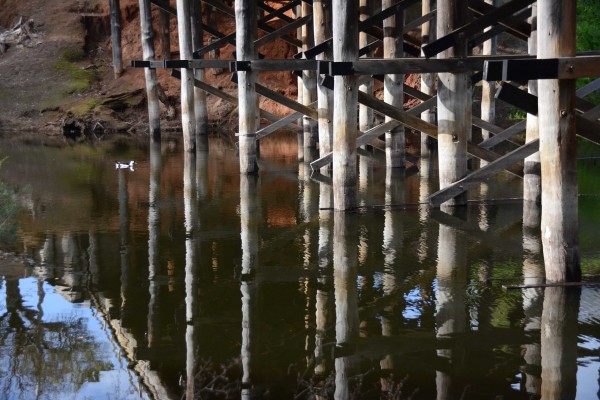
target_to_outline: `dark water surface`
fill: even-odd
[[[211,140],[209,153],[186,158],[176,140],[152,147],[145,141],[116,140],[62,147],[18,144],[5,138],[0,143],[0,158],[9,157],[0,168],[2,211],[0,215],[0,250],[26,255],[28,267],[0,260],[0,387],[3,399],[142,399],[219,398],[322,399],[328,398],[463,399],[586,399],[598,398],[600,359],[600,289],[596,287],[504,289],[502,285],[543,283],[543,260],[534,210],[523,206],[519,179],[504,175],[470,192],[470,205],[451,216],[422,204],[437,188],[436,159],[422,161],[419,171],[386,172],[382,157],[360,158],[359,211],[346,214],[331,212],[331,186],[310,179],[310,168],[296,162],[295,138],[274,139],[263,143],[259,176],[239,175],[235,150],[227,140]],[[580,162],[580,242],[584,273],[591,282],[600,274],[600,168],[591,161]],[[136,160],[134,170],[115,168],[115,161]]]

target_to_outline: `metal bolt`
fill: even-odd
[[[561,117],[567,117],[568,113],[566,110],[561,110],[560,113]]]

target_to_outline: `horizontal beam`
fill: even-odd
[[[459,195],[470,188],[488,179],[513,165],[517,162],[535,153],[539,150],[539,140],[536,139],[503,156],[470,174],[456,182],[438,191],[429,197],[429,204],[436,207],[449,200]]]
[[[489,81],[515,81],[524,82],[529,80],[546,79],[574,79],[584,77],[596,77],[600,76],[600,54],[598,55],[579,55],[575,57],[568,57],[545,59],[528,58],[507,60],[486,60],[484,64],[484,75],[483,79]]]
[[[230,95],[225,92],[214,87],[198,79],[194,79],[194,85],[204,91],[210,94],[220,98],[228,102],[233,104],[238,105],[238,98],[234,96]],[[270,121],[275,122],[279,121],[281,117],[259,108],[260,116]],[[302,131],[302,128],[295,124],[291,123],[286,126],[292,130],[298,132]],[[176,70],[172,70],[171,76],[181,80],[181,75],[180,71]]]

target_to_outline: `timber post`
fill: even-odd
[[[496,82],[483,80],[481,83],[482,84],[481,103],[481,119],[491,124],[495,124],[495,88]],[[482,53],[484,56],[496,54],[497,48],[497,36],[494,36],[483,43]],[[488,140],[491,136],[491,132],[485,129],[481,129],[482,136],[482,140]],[[490,5],[497,6],[498,0],[484,0]],[[481,166],[487,164],[486,162],[482,162]],[[485,29],[485,31],[492,29],[491,27]]]
[[[161,56],[163,60],[169,60],[171,57],[171,42],[170,38],[171,32],[170,26],[171,20],[171,16],[166,10],[160,9],[159,12],[159,30],[161,49]]]
[[[206,92],[195,86],[194,87],[194,106],[195,128],[195,136],[208,136],[208,115],[206,99]],[[201,0],[192,0],[191,11],[191,25],[192,47],[194,52],[203,47],[204,35],[202,27],[202,23]],[[201,81],[204,81],[205,72],[204,68],[198,68],[194,70],[194,79]],[[200,58],[204,57],[202,54]]]
[[[317,80],[317,98],[318,120],[319,156],[322,157],[332,151],[332,144],[333,134],[332,130],[333,108],[333,94],[323,83],[320,76]],[[313,20],[315,44],[318,45],[329,39],[332,35],[332,28],[331,24],[332,12],[332,4],[331,0],[313,0]],[[330,60],[332,53],[330,49],[316,56],[319,61]],[[329,167],[323,167],[325,173]]]
[[[581,276],[578,235],[578,194],[575,119],[575,79],[546,79],[538,81],[538,102],[540,125],[540,156],[542,179],[542,203],[541,230],[547,281],[579,281]],[[575,40],[576,2],[567,0],[539,0],[538,5],[538,58],[575,57]]]
[[[365,132],[372,128],[374,123],[374,114],[372,109],[362,104],[359,107],[359,130]],[[366,20],[371,14],[372,2],[368,0],[360,0],[359,7],[360,21]],[[373,95],[373,80],[368,80],[368,81],[360,85],[359,90],[370,95]],[[361,31],[359,34],[359,50],[367,46],[369,37],[366,32]],[[369,54],[364,54],[363,58],[371,55]]]
[[[181,109],[182,127],[184,143],[184,151],[189,152],[195,150],[195,128],[194,105],[194,74],[192,68],[181,68]],[[177,0],[177,17],[180,57],[183,60],[192,60],[192,36],[191,31],[190,4],[189,0]]]
[[[297,144],[298,160],[303,162],[304,158],[304,128],[298,132],[297,137]],[[298,72],[297,81],[297,103],[304,104],[303,98],[304,98],[303,92],[304,92],[303,74]],[[295,18],[298,19],[302,18],[302,5],[298,4],[293,10]],[[296,35],[298,38],[302,38],[303,32],[303,27],[298,27],[296,31]],[[298,121],[299,126],[303,128],[304,124],[304,119],[300,118]],[[297,49],[298,53],[303,53],[303,46],[298,46]]]
[[[433,96],[435,92],[435,74],[431,73],[423,73],[421,76],[421,92],[427,95]],[[435,24],[430,21],[425,21],[421,27],[421,42],[422,46],[428,44],[431,40],[435,38]],[[421,135],[421,150],[420,154],[421,158],[429,156],[429,144],[432,139],[427,134],[422,132]],[[423,121],[435,124],[435,111],[432,109],[421,112],[421,118]],[[431,13],[432,3],[433,0],[422,0],[422,16],[425,16]],[[423,57],[423,53],[421,50],[421,54]]]
[[[112,56],[115,80],[118,78],[124,73],[122,57],[121,34],[121,21],[120,0],[109,0],[110,13],[111,31]]]
[[[356,140],[358,131],[357,126],[357,115],[358,101],[357,78],[353,75],[336,75],[334,79],[333,142],[333,169],[334,209],[339,210],[349,210],[355,208],[357,199],[357,174],[356,169],[357,161]],[[333,56],[334,62],[352,62],[358,60],[358,25],[356,20],[358,15],[358,0],[333,0]]]
[[[383,45],[384,59],[390,59],[401,58],[404,56],[403,45],[403,30],[405,13],[403,9],[383,21],[383,32],[384,30]],[[405,157],[405,130],[402,124],[384,133],[385,134],[386,168],[399,168],[404,167]],[[404,100],[404,93],[403,89],[404,81],[404,74],[386,74],[384,78],[384,101],[393,106],[403,110]],[[395,2],[394,0],[382,0],[382,8],[386,9],[393,6]],[[392,121],[391,117],[386,117],[386,122]]]
[[[313,161],[312,150],[316,149],[318,141],[318,126],[317,121],[305,115],[303,118],[303,127],[304,135],[303,139],[304,153],[304,162],[308,162]],[[308,106],[315,101],[317,96],[316,89],[316,72],[312,70],[304,70],[302,73],[302,82],[303,86],[302,95],[302,104]],[[314,31],[311,24],[304,24],[301,29],[302,35],[302,50],[303,52],[315,46]],[[302,2],[301,9],[301,18],[307,17],[312,14],[312,6],[306,2]]]
[[[445,73],[438,73],[438,134],[439,168],[440,190],[464,177],[467,172],[467,144],[471,127],[471,93],[469,76],[465,73]],[[467,13],[466,2],[458,0],[439,1],[437,12],[437,37],[442,38],[464,24]],[[457,45],[441,52],[437,58],[463,57],[467,55],[466,41],[462,38]],[[466,205],[466,193],[463,193],[446,202],[444,206],[453,206]]]
[[[538,151],[525,159],[524,168],[523,195],[525,202],[532,202],[537,205],[541,205],[541,178],[540,155]],[[531,7],[532,14],[530,18],[531,28],[531,34],[528,43],[528,53],[535,57],[537,53],[537,24],[535,21],[537,17],[537,5],[535,2]],[[537,115],[528,113],[526,118],[526,143],[539,138],[539,123]],[[533,95],[538,97],[538,84],[537,80],[530,80],[528,83],[528,92]],[[539,218],[539,212],[534,214]],[[538,225],[539,222],[532,222]],[[524,214],[524,223],[526,219]]]
[[[257,97],[256,90],[257,73],[251,70],[243,71],[238,69],[237,74],[238,83],[239,141],[240,172],[244,174],[256,173],[258,169],[257,161],[256,132],[256,116],[257,112],[256,101]],[[255,0],[237,0],[235,4],[236,34],[236,48],[237,62],[250,61],[256,59],[256,50],[254,45],[257,35],[257,6]]]
[[[145,73],[146,90],[148,107],[149,129],[149,134],[153,141],[160,141],[161,137],[160,126],[160,111],[158,93],[158,82],[156,73],[156,69],[147,67],[143,69]],[[153,37],[152,20],[151,9],[149,0],[139,0],[141,35],[142,48],[144,61],[153,61],[155,58],[155,53]]]

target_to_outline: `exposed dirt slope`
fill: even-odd
[[[100,0],[68,0],[64,1],[30,0],[0,0],[0,29],[8,29],[22,16],[33,19],[37,30],[43,33],[43,43],[33,48],[10,48],[0,59],[0,128],[42,128],[51,134],[61,134],[63,126],[70,123],[114,129],[144,132],[146,115],[143,88],[143,71],[129,67],[132,60],[141,59],[138,0],[121,0],[123,33],[122,38],[124,65],[128,68],[120,78],[115,79],[112,70],[108,2]],[[209,95],[209,116],[216,127],[226,124],[235,130],[235,107]],[[296,96],[295,78],[289,72],[261,74],[261,82],[282,94],[292,97]],[[173,103],[178,107],[179,81],[169,77],[170,71],[158,70],[161,85]],[[216,75],[207,69],[206,81],[236,96],[236,89],[227,71]],[[279,41],[260,50],[270,58],[290,58],[296,49]],[[225,32],[233,32],[234,24],[232,19],[217,12],[212,12],[212,22]],[[171,18],[172,59],[178,58],[176,18]],[[274,113],[282,115],[290,111],[274,103],[263,99],[260,105]],[[179,127],[178,116],[168,116],[164,107],[163,126],[175,128]],[[117,108],[105,100],[123,93],[131,93]],[[221,58],[232,58],[233,46],[229,45],[221,50]],[[153,7],[155,30],[158,25],[158,11]],[[156,37],[157,54],[160,59],[160,44]]]

